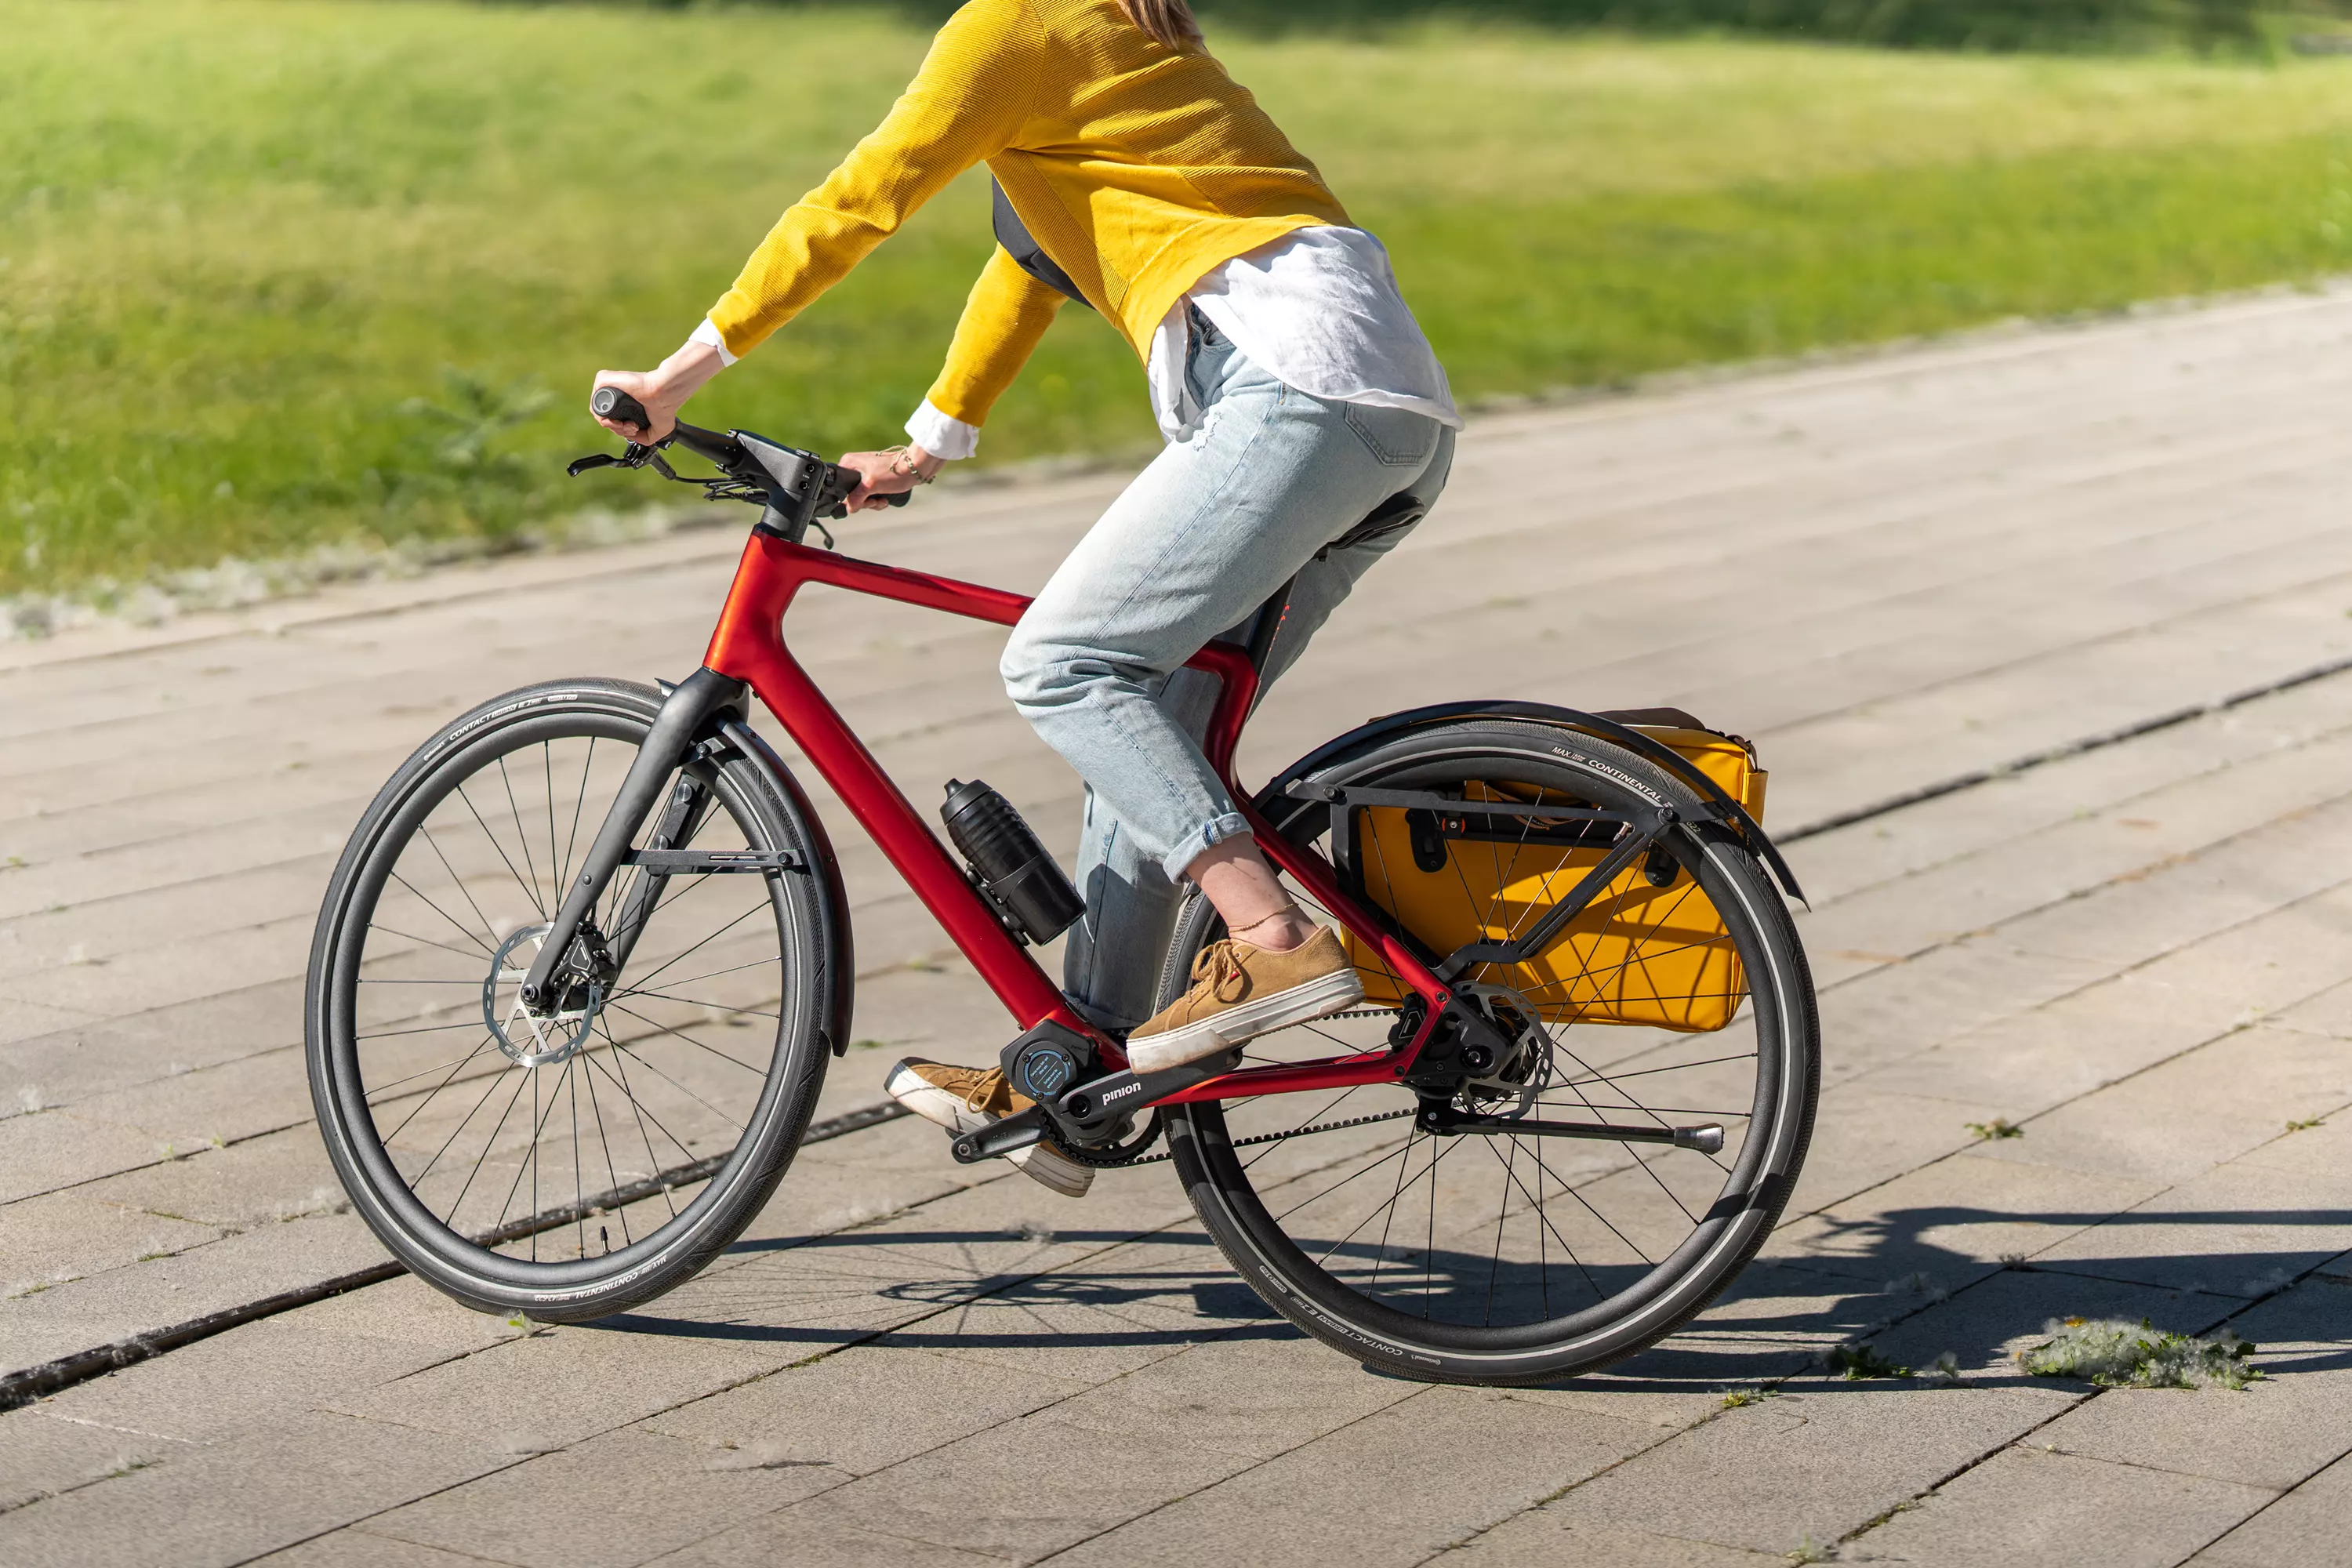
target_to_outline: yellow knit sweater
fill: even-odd
[[[823,183],[784,214],[709,315],[732,354],[742,355],[812,302],[958,174],[985,160],[1034,237],[1142,357],[1167,310],[1211,268],[1302,226],[1350,221],[1316,170],[1213,58],[1199,49],[1170,50],[1131,25],[1115,0],[970,0],[943,26],[915,79],[879,126]],[[1026,276],[999,247],[971,292],[929,402],[951,416],[977,426],[1024,363],[1062,302],[1062,296]]]

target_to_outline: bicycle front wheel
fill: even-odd
[[[1232,1263],[1268,1303],[1320,1340],[1380,1369],[1417,1379],[1503,1384],[1541,1382],[1598,1368],[1652,1345],[1706,1306],[1756,1252],[1784,1205],[1808,1144],[1818,1090],[1818,1024],[1807,964],[1782,900],[1748,850],[1727,834],[1675,828],[1525,963],[1480,965],[1464,977],[1482,1008],[1508,1026],[1518,1046],[1511,1061],[1444,1093],[1391,1084],[1183,1106],[1168,1116],[1173,1159],[1199,1215]],[[1607,829],[1578,823],[1546,835],[1528,818],[1475,816],[1477,801],[1583,806],[1629,814],[1668,804],[1697,820],[1690,786],[1622,748],[1561,727],[1477,719],[1420,729],[1330,764],[1316,780],[1464,801],[1463,816],[1358,807],[1350,825],[1356,883],[1438,958],[1470,941],[1507,941],[1535,927],[1606,852]],[[1369,949],[1356,948],[1368,1000],[1361,1012],[1256,1038],[1244,1065],[1284,1063],[1386,1047],[1410,994]],[[1721,1147],[1512,1133],[1494,1118],[1630,1129],[1721,1128]],[[1192,900],[1180,921],[1161,1002],[1178,994],[1192,954],[1222,933],[1205,900]],[[1286,837],[1329,850],[1332,807],[1284,798],[1270,807]],[[1418,1117],[1430,1109],[1483,1121],[1485,1132],[1428,1132]]]
[[[740,1233],[782,1178],[814,1107],[846,994],[829,853],[794,791],[755,741],[706,742],[677,772],[636,847],[737,851],[734,870],[663,875],[632,865],[616,874],[588,922],[618,967],[548,1015],[521,1007],[518,987],[662,703],[652,688],[582,679],[515,691],[466,715],[422,747],[385,786],[353,833],[322,908],[310,965],[306,1034],[311,1090],[328,1150],[357,1209],[403,1264],[470,1307],[559,1321],[588,1321],[646,1300],[692,1276]]]

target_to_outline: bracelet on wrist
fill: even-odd
[[[886,450],[885,455],[892,458],[890,470],[895,476],[910,479],[917,484],[929,484],[934,482],[936,474],[925,474],[908,446],[901,445]]]

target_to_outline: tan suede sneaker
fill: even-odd
[[[1132,1032],[1126,1047],[1131,1068],[1139,1073],[1151,1072],[1212,1057],[1256,1036],[1355,1005],[1364,997],[1361,984],[1335,932],[1322,926],[1307,941],[1293,949],[1276,951],[1229,939],[1212,943],[1193,962],[1191,986],[1185,995]]]
[[[961,1135],[978,1130],[1029,1108],[1034,1102],[1011,1089],[1001,1069],[961,1067],[909,1058],[897,1063],[886,1079],[885,1091],[913,1113]],[[1085,1196],[1094,1177],[1094,1168],[1076,1163],[1045,1142],[1039,1142],[1003,1156],[1025,1173],[1064,1196]]]

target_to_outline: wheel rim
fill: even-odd
[[[511,993],[635,752],[646,726],[635,718],[572,712],[498,728],[436,763],[391,814],[358,869],[335,955],[329,1047],[343,1132],[371,1196],[404,1237],[457,1266],[507,1283],[556,1290],[628,1276],[695,1232],[735,1170],[753,1156],[751,1131],[772,1121],[802,1003],[784,961],[796,915],[772,874],[673,877],[656,900],[633,868],[617,875],[590,919],[600,932],[642,927],[620,973],[530,1033]],[[676,848],[774,849],[740,779],[699,763],[687,773],[708,804]]]
[[[1759,986],[1722,1030],[1693,1034],[1598,1024],[1579,1016],[1575,988],[1530,986],[1530,976],[1486,966],[1471,973],[1503,997],[1535,998],[1552,1079],[1529,1090],[1452,1101],[1460,1110],[1527,1110],[1542,1119],[1661,1127],[1714,1121],[1727,1131],[1720,1152],[1613,1142],[1423,1132],[1412,1119],[1419,1100],[1396,1084],[1192,1108],[1185,1140],[1232,1216],[1280,1279],[1357,1327],[1455,1354],[1502,1354],[1634,1335],[1690,1310],[1685,1298],[1709,1255],[1739,1254],[1760,1228],[1761,1173],[1783,1167],[1790,1115],[1777,984]],[[1521,800],[1625,805],[1641,799],[1621,783],[1524,756],[1468,747],[1462,752],[1349,769],[1348,782],[1420,789],[1479,778],[1521,786]],[[1695,837],[1674,848],[1684,900],[1704,900],[1727,921],[1724,937],[1751,970],[1764,960],[1756,911]],[[1398,1016],[1392,1005],[1252,1041],[1246,1060],[1267,1064],[1383,1047]],[[1530,914],[1497,915],[1495,889],[1526,879],[1527,843],[1448,846],[1447,869],[1465,872],[1464,893],[1490,935],[1516,935]],[[1286,827],[1329,847],[1320,807],[1292,810]],[[1375,835],[1360,835],[1367,885],[1381,892]],[[1657,970],[1660,954],[1638,944],[1613,962]],[[1392,976],[1362,965],[1371,996],[1397,994]],[[1486,888],[1470,869],[1486,853]]]

